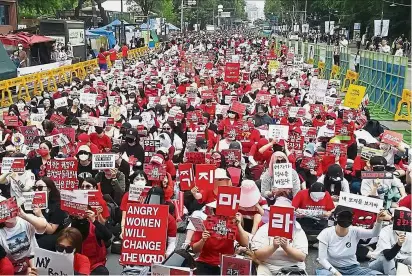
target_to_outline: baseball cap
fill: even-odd
[[[79,142],[83,142],[83,143],[91,141],[90,140],[90,138],[88,134],[84,133],[83,133],[79,135],[78,138]]]
[[[228,175],[226,170],[221,168],[217,168],[216,170],[215,168],[215,176],[214,174],[215,179],[230,179],[230,177]]]
[[[137,129],[128,129],[126,134],[126,138],[136,139],[138,137],[138,133]]]
[[[306,151],[313,155],[315,152],[315,144],[313,143],[308,143],[305,148],[305,152]]]
[[[78,153],[82,151],[86,152],[91,153],[91,151],[90,147],[86,145],[83,145],[78,148]]]
[[[122,124],[121,127],[126,128],[131,128],[132,127],[130,123],[126,122]]]
[[[202,138],[197,138],[196,141],[196,147],[204,149],[207,148],[208,144],[206,139]]]

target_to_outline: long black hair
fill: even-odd
[[[50,190],[49,195],[49,201],[53,201],[59,203],[60,203],[60,193],[55,184],[53,180],[48,177],[42,177],[40,180],[44,182],[49,190]]]

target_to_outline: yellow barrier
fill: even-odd
[[[339,79],[340,73],[340,67],[337,65],[333,65],[332,68],[331,72],[330,79]]]
[[[14,78],[8,80],[0,81],[0,88],[1,94],[0,107],[7,107],[13,104],[12,93],[14,89],[17,91],[17,99],[24,99],[25,101],[29,101],[31,97],[29,91],[29,85],[33,87],[33,95],[36,96],[41,95],[42,91],[44,91],[44,86],[43,82],[46,81],[47,89],[50,91],[57,91],[57,85],[66,82],[72,82],[74,76],[83,80],[98,67],[98,63],[97,59],[94,59],[74,64],[63,66],[58,68],[27,75]],[[147,46],[135,49],[129,50],[129,59],[134,59],[144,54],[150,50]],[[154,49],[159,49],[161,43],[157,43]],[[117,59],[122,59],[121,53],[117,53]]]
[[[324,62],[319,61],[318,64],[319,74],[319,78],[323,79],[324,78],[325,64]]]
[[[342,92],[347,92],[348,88],[349,88],[350,84],[355,84],[359,77],[359,74],[353,71],[349,70],[346,73],[345,79],[344,80],[342,84],[341,91]]]
[[[401,120],[405,120],[409,122],[411,121],[411,104],[412,100],[411,95],[411,91],[407,89],[403,89],[402,98],[400,102],[398,103],[397,110],[395,114],[394,120],[397,121]],[[406,105],[406,109],[407,113],[406,115],[402,114],[402,109],[403,105]]]

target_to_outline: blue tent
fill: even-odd
[[[174,25],[170,23],[167,23],[169,30],[172,31],[180,30],[180,28],[179,28]]]
[[[112,48],[113,45],[116,45],[116,39],[113,32],[111,31],[106,30],[102,28],[95,28],[97,29],[88,30],[86,33],[86,37],[88,33],[89,33],[101,36],[106,36],[108,40],[109,44],[109,48]]]
[[[106,30],[110,30],[114,31],[115,27],[120,27],[121,25],[121,21],[117,19],[115,20],[109,24],[105,26],[101,27],[101,28]],[[128,31],[133,32],[134,28],[131,26],[127,26],[125,27],[126,31]],[[122,22],[125,24],[129,24],[128,22],[124,21]]]

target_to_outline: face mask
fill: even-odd
[[[79,154],[79,158],[81,161],[85,161],[89,159],[89,155],[85,154],[81,154],[80,156]]]
[[[130,138],[126,138],[126,142],[129,144],[134,144],[135,140],[136,139]]]
[[[135,98],[129,98],[130,103],[131,102],[135,102]]]
[[[294,97],[296,96],[296,93],[295,92],[291,92],[291,96]]]
[[[50,106],[50,102],[48,101],[44,101],[43,103],[45,107],[49,107]]]
[[[282,94],[278,95],[279,99],[283,98],[284,96],[285,95]]]
[[[315,202],[319,202],[321,200],[325,197],[325,192],[311,192],[310,195],[311,199]]]
[[[229,112],[228,117],[232,119],[235,118],[236,115],[234,113],[230,113]]]
[[[50,152],[46,149],[38,149],[37,152],[41,157],[44,157],[48,155],[49,153]]]
[[[78,126],[76,125],[72,125],[71,127],[76,130],[78,129]]]
[[[47,93],[44,93],[43,96],[43,98],[48,98],[51,96]]]
[[[338,218],[337,220],[337,224],[342,227],[344,228],[348,228],[351,224],[352,226],[352,220],[350,219],[345,218],[343,219]]]
[[[73,101],[73,105],[77,106],[79,103],[79,101]]]
[[[326,124],[329,125],[334,125],[334,120],[326,120]]]
[[[23,47],[19,47],[19,50],[23,50]]]
[[[305,151],[304,153],[303,151],[303,156],[308,157],[312,157],[312,153],[311,155],[310,153]]]

